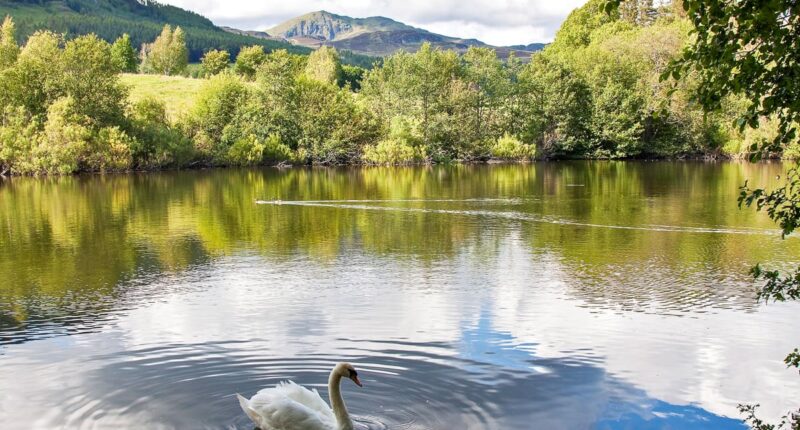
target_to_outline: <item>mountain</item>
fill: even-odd
[[[235,56],[243,45],[261,45],[268,49],[287,49],[292,52],[302,54],[311,52],[306,48],[286,41],[256,37],[247,33],[235,34],[216,26],[208,19],[198,14],[175,7],[148,0],[0,0],[0,19],[8,14],[13,17],[17,27],[17,35],[21,43],[37,30],[45,29],[66,34],[68,38],[83,34],[94,33],[108,41],[112,41],[124,33],[128,33],[135,47],[153,41],[160,33],[164,24],[181,26],[186,33],[191,61],[198,61],[207,50],[214,49],[225,49]]]
[[[513,50],[521,57],[526,57],[543,48],[543,44],[518,45],[511,47],[498,47],[489,45],[475,39],[466,39],[446,36],[434,33],[384,17],[354,18],[335,14],[325,11],[317,11],[293,18],[266,31],[270,36],[284,39],[296,45],[312,48],[317,48],[324,45],[361,54],[373,56],[385,56],[400,51],[416,51],[425,42],[442,49],[450,49],[462,52],[473,46],[494,48],[501,57],[507,57]]]

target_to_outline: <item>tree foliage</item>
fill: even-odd
[[[309,56],[305,70],[306,76],[317,81],[330,84],[338,84],[343,83],[343,74],[341,61],[338,53],[335,48],[324,46],[312,52]]]
[[[13,62],[0,72],[0,173],[25,174],[53,173],[64,174],[80,171],[124,170],[139,166],[149,166],[148,155],[140,148],[170,145],[169,152],[179,153],[178,148],[173,143],[179,140],[173,135],[171,139],[165,139],[166,134],[148,135],[146,129],[155,127],[155,118],[140,123],[128,110],[126,89],[119,82],[120,69],[112,54],[112,46],[94,35],[81,36],[65,42],[62,36],[49,32],[38,32],[29,38]]]
[[[187,67],[189,58],[188,49],[186,45],[185,34],[181,28],[177,27],[173,30],[170,25],[165,25],[161,33],[153,43],[143,45],[141,53],[143,71],[167,75],[174,75],[182,73]]]
[[[259,67],[263,64],[266,59],[266,54],[262,46],[254,46],[245,47],[241,49],[236,59],[235,68],[236,73],[244,77],[249,80],[253,80]]]
[[[15,62],[19,51],[16,39],[16,30],[15,25],[10,16],[6,16],[0,26],[0,70],[7,68]]]
[[[204,55],[201,61],[203,73],[206,77],[214,76],[228,69],[230,61],[230,55],[227,51],[211,50]]]
[[[136,72],[138,65],[137,53],[131,43],[130,37],[128,34],[124,34],[111,45],[111,55],[112,61],[118,69],[123,72],[130,73]]]

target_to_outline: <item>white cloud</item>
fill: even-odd
[[[454,37],[475,38],[494,45],[509,45],[552,41],[554,34],[571,10],[584,4],[587,0],[562,0],[557,2],[550,0],[406,0],[402,1],[382,0],[309,0],[279,1],[273,0],[256,2],[247,0],[163,0],[168,3],[200,13],[220,25],[226,25],[249,30],[264,30],[286,20],[311,11],[324,10],[353,17],[384,16],[424,29]]]

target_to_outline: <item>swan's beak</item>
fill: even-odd
[[[362,387],[364,387],[363,386],[357,375],[355,375],[350,378],[357,386]]]

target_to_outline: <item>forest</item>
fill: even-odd
[[[574,11],[560,28],[553,43],[527,61],[513,57],[503,62],[491,49],[474,47],[462,55],[425,46],[416,53],[396,53],[370,68],[344,65],[339,52],[324,47],[306,56],[256,45],[230,51],[222,49],[207,50],[202,58],[202,87],[192,108],[175,118],[167,115],[168,106],[156,97],[130,102],[127,87],[120,82],[121,72],[184,75],[190,59],[191,33],[167,25],[154,41],[137,50],[127,34],[112,44],[93,34],[71,38],[49,31],[37,31],[19,45],[13,16],[5,19],[0,36],[0,172],[7,174],[67,174],[77,172],[139,170],[204,166],[339,164],[402,164],[574,158],[623,158],[734,157],[775,138],[778,126],[771,118],[760,118],[757,129],[738,128],[735,123],[747,107],[745,99],[728,94],[714,112],[706,112],[694,98],[700,80],[691,73],[677,79],[662,79],[671,61],[679,56],[690,37],[691,23],[678,3],[629,2],[608,14],[600,0],[594,0]],[[791,157],[798,152],[793,142],[778,156]]]

